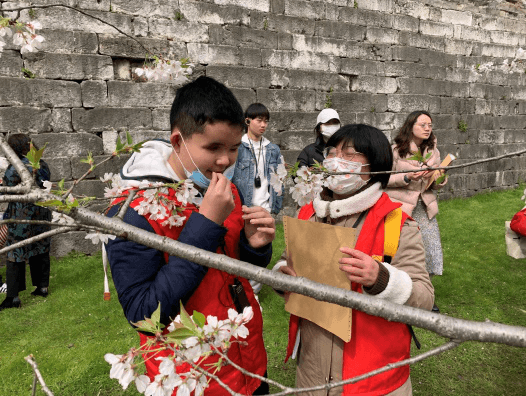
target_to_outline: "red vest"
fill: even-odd
[[[228,318],[228,308],[235,308],[229,289],[236,277],[220,270],[209,268],[202,281],[185,305],[185,309],[191,315],[194,310],[199,312],[206,316],[210,315],[215,316],[220,320]],[[228,356],[233,362],[251,372],[262,376],[266,372],[267,358],[262,336],[262,327],[263,323],[260,306],[255,299],[252,287],[246,279],[238,277],[244,288],[254,313],[254,317],[246,326],[249,331],[249,336],[240,343],[233,343],[228,352]],[[241,201],[236,187],[232,183],[232,191],[235,202],[235,208],[223,224],[227,229],[224,246],[220,246],[216,252],[234,258],[239,258],[239,247],[240,233],[244,226],[243,213],[241,207]],[[260,380],[246,376],[230,365],[224,365],[216,375],[227,385],[236,392],[250,396],[260,385]],[[171,356],[168,350],[143,355],[148,375],[152,381],[159,372],[160,361],[154,358],[158,357]],[[167,219],[153,221],[146,215],[148,221],[158,235],[166,236],[172,239],[177,239],[184,226],[170,228],[160,224]],[[229,395],[215,380],[211,380],[204,394],[216,396]],[[144,350],[155,349],[159,346],[154,345],[149,347],[146,343],[154,338],[139,332],[141,344]],[[208,364],[218,362],[219,356],[213,355],[201,362],[200,367],[206,369]],[[184,211],[178,214],[187,218],[191,213],[199,209],[192,204],[188,204]],[[169,188],[169,193],[164,197],[176,202],[178,208],[182,206],[175,197],[175,191]],[[188,372],[191,367],[187,364],[182,364],[175,369],[180,373]],[[130,206],[135,208],[143,199],[138,192],[138,196]],[[168,261],[168,254],[165,252],[165,260]],[[176,387],[172,396],[178,391]]]
[[[357,310],[352,310],[352,319],[351,340],[344,345],[343,358],[342,378],[346,379],[355,377],[410,357],[410,350],[411,336],[406,324],[388,321],[380,317],[372,316]],[[392,202],[384,192],[381,197],[368,213],[357,240],[355,248],[371,256],[376,255],[383,257],[384,245],[384,221],[386,216],[402,204]],[[395,390],[404,384],[409,377],[410,367],[406,365],[345,386],[342,395],[365,395],[369,396],[384,395]],[[289,327],[289,341],[286,360],[291,356],[294,346],[300,320],[297,316],[291,315]],[[301,208],[298,218],[304,220],[310,219],[315,213],[312,203]],[[362,293],[361,285],[352,283],[351,287],[353,291]],[[409,216],[403,212],[401,226]]]

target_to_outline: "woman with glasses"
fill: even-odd
[[[332,267],[344,272],[353,291],[396,303],[430,310],[433,304],[433,287],[424,266],[425,254],[417,223],[399,209],[401,205],[390,200],[384,191],[390,174],[362,175],[355,173],[389,171],[392,166],[392,153],[388,139],[380,130],[368,125],[345,125],[328,140],[323,166],[333,172],[347,172],[347,174],[330,176],[320,196],[301,208],[298,214],[299,219],[345,227],[356,228],[358,237],[354,247],[340,246],[344,258],[326,263],[328,272]],[[297,354],[296,387],[306,387],[332,383],[357,376],[410,357],[411,330],[406,324],[394,323],[353,309],[350,341],[346,342],[314,323],[291,315],[287,356]],[[408,366],[404,366],[343,387],[304,393],[311,396],[329,396],[355,394],[380,395],[410,395],[412,390]],[[295,277],[293,265],[284,254],[274,269]],[[394,218],[387,229],[392,230],[391,238],[386,237],[385,226],[388,218]],[[386,240],[397,248],[396,252],[387,251]]]
[[[392,174],[389,180],[387,192],[391,199],[402,203],[402,209],[416,220],[419,224],[426,253],[426,267],[430,277],[434,275],[442,275],[443,269],[443,258],[439,228],[436,218],[438,213],[437,190],[446,185],[447,179],[438,183],[434,182],[428,187],[429,181],[434,171],[419,171],[404,173]],[[393,150],[393,170],[399,171],[404,170],[418,170],[424,167],[438,167],[441,162],[436,138],[432,131],[433,126],[431,116],[427,111],[413,111],[406,119],[394,141]],[[422,157],[420,161],[416,159],[411,159],[416,153],[420,153]],[[433,307],[433,312],[440,312],[436,303]]]

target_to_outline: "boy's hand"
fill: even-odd
[[[245,226],[244,228],[246,237],[249,243],[252,248],[261,248],[274,240],[275,234],[275,222],[269,212],[261,207],[257,206],[253,207],[248,207],[243,205],[242,209],[244,213],[243,218],[245,221]]]
[[[369,287],[373,286],[377,281],[379,270],[379,264],[370,256],[358,250],[345,247],[341,247],[339,251],[351,257],[344,257],[339,260],[340,270],[344,271],[348,279],[352,282],[358,283],[364,286]]]
[[[230,214],[234,208],[235,204],[231,188],[231,183],[223,174],[217,173],[212,173],[211,182],[204,196],[199,212],[206,217],[217,224],[222,225],[223,223]]]

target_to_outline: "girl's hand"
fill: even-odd
[[[251,247],[256,248],[261,248],[274,240],[275,236],[275,222],[269,212],[261,207],[257,206],[253,207],[248,207],[243,205],[242,209],[244,213],[243,218],[245,221],[245,226],[244,228],[246,237]]]
[[[369,287],[373,286],[377,281],[379,270],[379,264],[370,256],[358,250],[345,247],[341,247],[340,251],[350,257],[344,257],[339,260],[340,270],[344,271],[348,279],[352,282],[358,283],[364,286]]]
[[[279,271],[287,275],[293,276],[297,276],[296,272],[294,271],[293,266],[291,261],[288,257],[287,260],[287,265],[281,266],[279,269]],[[285,301],[286,304],[292,292],[286,291],[282,293]]]

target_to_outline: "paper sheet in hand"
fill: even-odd
[[[440,165],[440,167],[445,167],[449,165],[452,161],[456,159],[456,157],[452,154],[448,154],[444,159]],[[432,183],[440,177],[440,172],[439,170],[435,170],[432,175],[429,179],[428,184],[427,184],[425,189],[427,190],[432,184]]]
[[[344,272],[339,269],[338,260],[345,255],[338,250],[341,246],[354,248],[357,237],[355,229],[296,219],[284,215],[283,219],[288,258],[292,260],[293,267],[298,276],[302,276],[317,282],[345,289],[350,290],[350,283]],[[289,312],[300,317],[307,319],[332,333],[347,343],[351,337],[352,310],[335,304],[319,301],[293,292],[284,308]]]

